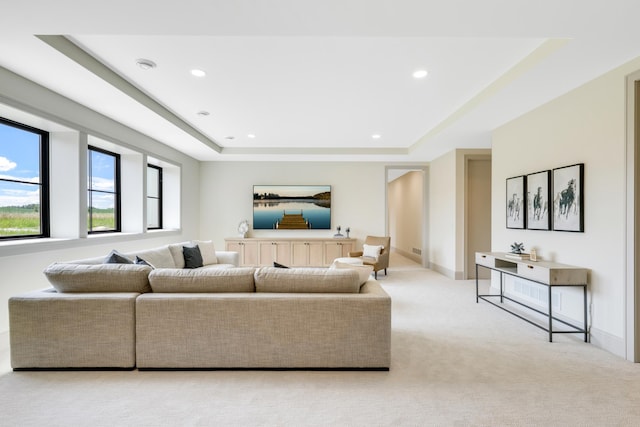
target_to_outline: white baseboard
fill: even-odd
[[[404,257],[414,261],[418,263],[422,264],[422,259],[421,255],[419,255],[405,251],[401,249],[396,248],[392,248],[392,251],[397,253],[403,256]]]
[[[624,339],[613,335],[593,327],[590,327],[590,343],[595,346],[622,358],[626,358],[626,348]]]
[[[432,270],[437,272],[451,279],[456,280],[462,280],[464,277],[464,272],[459,272],[461,271],[456,272],[454,271],[438,265],[434,263],[430,263],[430,264],[429,268]]]

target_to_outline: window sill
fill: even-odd
[[[145,233],[119,233],[97,234],[90,235],[86,238],[42,238],[5,241],[0,242],[0,257],[29,254],[31,253],[98,245],[113,242],[139,240],[175,235],[180,235],[181,229],[163,229],[161,230],[150,230]]]

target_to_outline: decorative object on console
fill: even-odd
[[[516,254],[522,254],[524,250],[524,246],[523,243],[513,242],[515,243],[511,244],[511,253]]]
[[[537,262],[537,253],[535,249],[531,249],[530,251],[530,255],[529,257],[530,261],[535,262]]]
[[[550,202],[550,183],[551,185],[550,175],[551,171],[547,170],[527,175],[526,180],[526,185],[527,189],[526,196],[526,206],[527,218],[526,225],[527,229],[538,230],[550,230],[550,213],[552,204]]]
[[[249,224],[247,220],[242,220],[239,224],[237,229],[240,237],[245,238],[247,233],[249,229]]]
[[[563,231],[584,232],[583,194],[584,170],[584,164],[580,163],[574,165],[553,169],[553,191],[552,193],[554,202],[553,217],[553,230],[558,231]]]
[[[511,252],[505,254],[505,257],[521,260],[528,260],[530,256],[529,254],[524,253],[524,247],[523,243],[514,242],[511,246]]]
[[[337,233],[333,236],[336,238],[341,238],[345,236],[342,234],[341,233],[341,227],[339,224],[336,229],[337,231]]]
[[[524,197],[526,193],[526,178],[524,175],[506,179],[506,228],[525,229],[526,205],[524,202]]]
[[[350,227],[347,227],[345,231],[346,231],[347,234],[346,237],[349,238],[349,234],[351,230],[350,231]]]

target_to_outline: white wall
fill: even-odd
[[[536,248],[541,258],[589,268],[590,311],[592,343],[624,357],[625,295],[625,119],[625,76],[640,68],[640,58],[629,63],[497,129],[493,135],[492,192],[492,250],[507,252],[512,241],[524,242],[526,249]],[[585,163],[584,195],[585,233],[505,229],[505,178],[577,163]],[[561,299],[566,304],[560,313],[579,320],[579,295],[566,291]]]
[[[52,218],[52,226],[56,226],[55,239],[34,239],[0,242],[0,333],[8,331],[8,300],[11,296],[33,290],[50,287],[41,271],[52,262],[104,255],[114,248],[124,251],[132,251],[184,240],[198,238],[199,224],[200,191],[199,162],[135,131],[41,87],[0,67],[0,102],[35,116],[40,112],[47,118],[41,122],[54,122],[72,128],[71,132],[55,132],[52,137],[51,161],[60,167],[51,169],[52,180],[51,184],[52,206],[56,211]],[[171,231],[124,233],[85,237],[79,228],[72,226],[74,219],[81,223],[87,212],[78,201],[85,193],[79,189],[86,187],[81,157],[78,150],[81,145],[82,134],[79,130],[125,144],[131,150],[161,159],[170,159],[171,163],[181,166],[181,177],[172,181],[181,183],[182,201],[181,205],[182,229]],[[141,163],[135,182],[139,186],[144,165]],[[137,198],[135,210],[139,212],[142,199]],[[141,162],[143,155],[133,155]],[[180,217],[172,211],[172,219]],[[139,230],[141,221],[135,219]],[[13,109],[4,108],[3,114]]]
[[[240,221],[246,219],[252,224],[253,200],[253,185],[290,184],[332,185],[332,230],[250,230],[248,237],[264,237],[277,236],[332,237],[339,224],[343,232],[348,225],[351,229],[351,237],[363,240],[367,234],[385,235],[385,165],[378,163],[313,162],[202,162],[201,167],[201,187],[200,234],[202,239],[213,239],[217,248],[223,248],[225,237],[237,237],[237,227]]]

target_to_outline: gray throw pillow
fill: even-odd
[[[109,254],[102,263],[106,264],[133,264],[133,261],[127,257],[123,254],[114,249]]]
[[[152,269],[155,268],[154,266],[145,260],[136,255],[134,263],[140,265],[145,265],[151,267]]]
[[[190,269],[202,267],[203,265],[203,261],[201,253],[199,248],[197,245],[194,247],[183,246],[183,254],[185,262],[185,268],[190,268]]]

